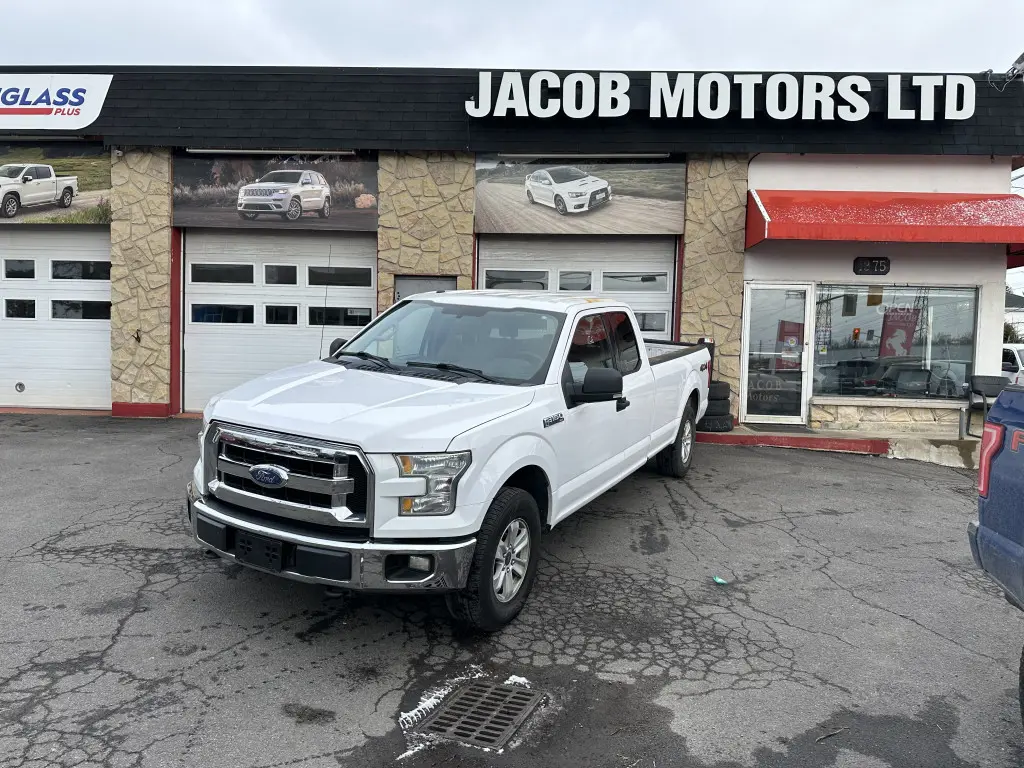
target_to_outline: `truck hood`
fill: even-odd
[[[457,383],[358,369],[317,361],[271,373],[230,390],[208,406],[206,416],[212,420],[271,431],[356,445],[368,453],[421,452],[445,452],[454,437],[472,428],[527,406],[533,400],[533,389],[473,382]]]

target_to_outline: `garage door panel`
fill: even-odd
[[[551,291],[570,295],[574,292],[622,301],[630,306],[637,315],[645,337],[671,339],[675,286],[676,238],[580,238],[492,237],[480,238],[478,250],[478,286],[483,287]]]
[[[373,235],[357,234],[322,236],[311,234],[277,234],[188,231],[185,240],[185,300],[184,409],[202,411],[211,396],[271,371],[325,357],[334,338],[350,338],[376,314],[376,241]]]
[[[0,406],[107,409],[111,406],[109,232],[89,229],[0,232],[0,378]]]

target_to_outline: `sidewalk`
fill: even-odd
[[[697,442],[714,444],[785,448],[883,456],[898,459],[912,459],[955,468],[977,469],[980,439],[968,436],[963,440],[932,435],[895,434],[881,435],[877,433],[829,430],[787,430],[754,429],[744,426],[736,426],[731,433],[697,433]]]

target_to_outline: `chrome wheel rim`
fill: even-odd
[[[12,199],[7,202],[6,207],[6,212],[8,216],[12,216],[16,213],[17,209],[17,203]]]
[[[565,213],[566,209],[565,203],[560,198],[556,200],[556,208],[559,213]]]
[[[329,216],[330,212],[330,203],[329,201],[325,201],[323,207],[323,213],[325,218]]]
[[[299,202],[293,200],[290,204],[288,210],[288,218],[294,220],[300,217],[301,213],[301,208]]]
[[[499,540],[495,553],[492,574],[492,587],[498,602],[507,603],[517,595],[525,581],[530,560],[531,546],[529,527],[523,519],[517,518],[506,527]]]
[[[684,463],[688,462],[692,451],[693,439],[693,428],[691,420],[685,420],[682,427],[681,454],[681,458]]]

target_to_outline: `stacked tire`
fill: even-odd
[[[730,432],[733,428],[733,419],[731,411],[731,388],[728,382],[720,381],[712,381],[709,387],[708,406],[703,417],[697,425],[698,430],[704,432]]]

